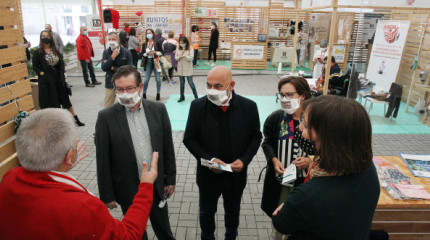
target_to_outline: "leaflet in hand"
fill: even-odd
[[[289,183],[291,183],[296,180],[297,174],[296,169],[296,165],[294,164],[290,164],[290,166],[286,169],[285,169],[282,180],[282,184],[285,185],[292,185]]]
[[[228,172],[233,172],[230,164],[227,164],[224,166],[218,163],[210,161],[211,160],[201,159],[201,165],[212,169],[216,169]]]

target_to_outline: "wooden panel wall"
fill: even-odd
[[[13,118],[17,115],[20,110],[31,112],[34,107],[33,100],[31,94],[31,88],[29,80],[24,79],[27,75],[26,59],[25,48],[23,42],[23,28],[20,0],[2,0],[0,3],[0,68],[0,181],[8,170],[19,165],[15,149],[14,130],[14,125]]]
[[[430,11],[426,10],[393,10],[391,20],[409,20],[411,23],[409,29],[399,70],[396,81],[403,86],[403,91],[402,100],[406,101],[414,72],[411,68],[415,58],[418,54],[421,41],[421,36],[424,36],[422,47],[418,61],[418,65],[415,71],[415,76],[412,83],[411,104],[414,107],[420,97],[423,98],[426,91],[430,91],[430,87],[423,87],[419,79],[419,73],[422,71],[430,71]],[[430,126],[430,122],[426,123]]]

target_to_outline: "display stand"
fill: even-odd
[[[234,42],[232,45],[232,51],[231,55],[232,63],[232,69],[261,69],[266,70],[267,49],[266,42]]]
[[[21,111],[32,112],[34,107],[33,100],[31,94],[31,88],[30,81],[23,79],[28,75],[27,71],[25,49],[23,42],[23,30],[20,0],[8,0],[0,2],[0,24],[4,29],[0,31],[0,39],[1,45],[8,47],[0,49],[0,77],[0,170],[0,182],[6,172],[12,168],[19,166],[18,160],[15,147],[14,126],[13,118]]]

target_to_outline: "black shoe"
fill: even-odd
[[[102,83],[103,82],[96,81],[91,84],[96,85],[101,85]]]
[[[77,125],[78,126],[85,126],[85,124],[80,121],[77,115],[74,116],[75,122]]]
[[[156,96],[156,101],[159,101],[160,99],[160,94],[158,92]]]
[[[176,102],[183,102],[185,99],[184,95],[183,97],[182,95],[179,100]]]
[[[146,99],[146,93],[143,93],[142,96],[143,99]]]
[[[89,84],[91,83],[84,85],[87,87],[95,87],[95,85],[93,84]]]

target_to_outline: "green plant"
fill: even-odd
[[[76,47],[75,48],[75,44],[68,43],[68,45],[67,43],[63,50],[64,52],[64,54],[70,53],[70,52],[74,51]]]

